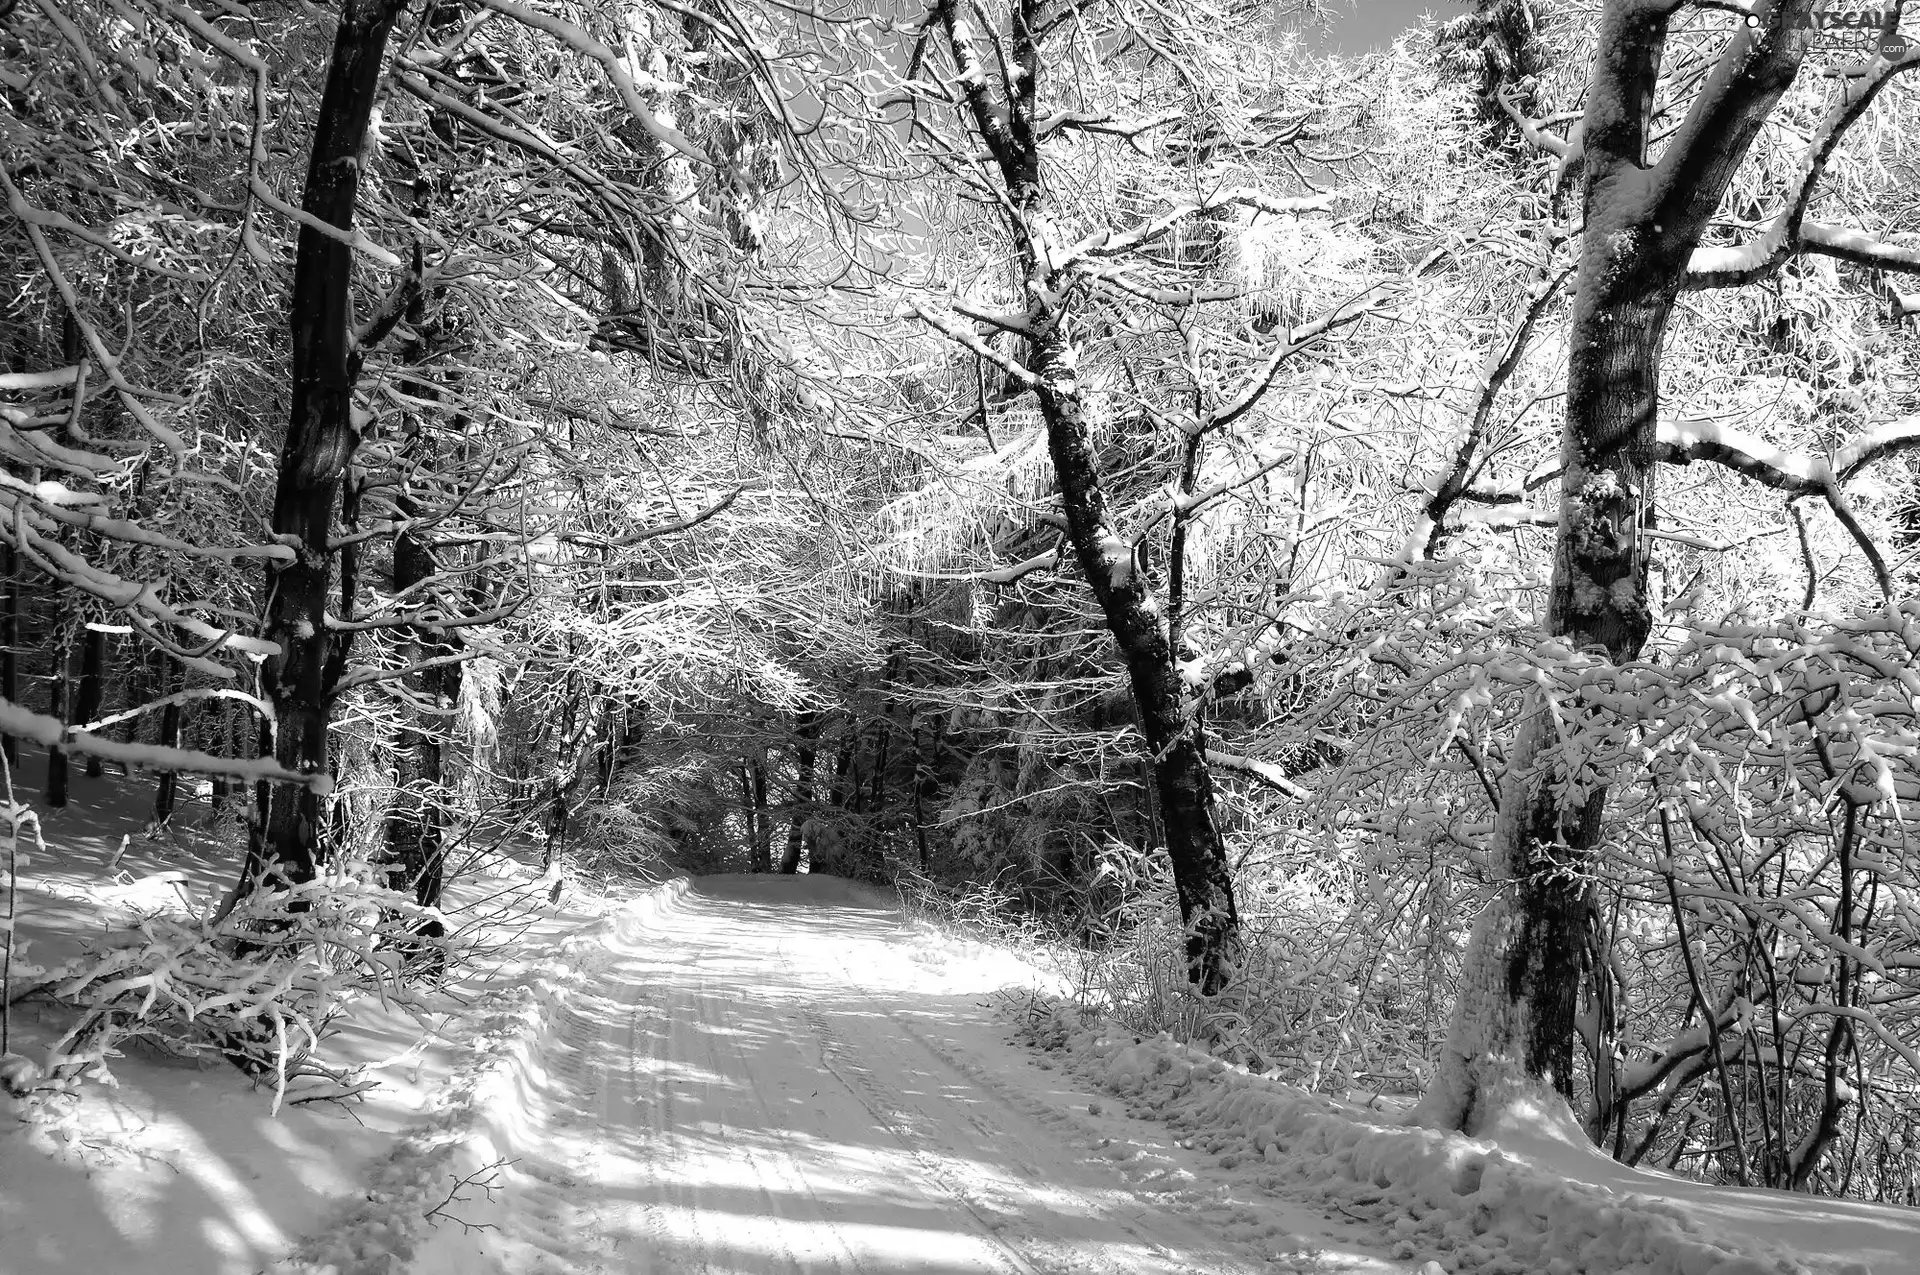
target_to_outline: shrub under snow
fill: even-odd
[[[1132,1114],[1164,1121],[1267,1189],[1315,1201],[1384,1230],[1398,1257],[1436,1256],[1442,1269],[1491,1275],[1801,1275],[1814,1269],[1796,1258],[1763,1255],[1746,1239],[1716,1232],[1677,1203],[1617,1191],[1558,1170],[1597,1157],[1570,1122],[1523,1102],[1511,1108],[1495,1142],[1400,1125],[1216,1059],[1168,1038],[1139,1037],[1070,1007],[1052,1007],[1024,1027],[1034,1044],[1066,1053],[1080,1074],[1127,1102]],[[1502,1145],[1542,1150],[1543,1156],[1521,1156]],[[1836,1268],[1851,1275],[1867,1275],[1855,1262]]]

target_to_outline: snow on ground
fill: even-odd
[[[304,1234],[334,1230],[346,1215],[377,1249],[402,1253],[433,1229],[408,1200],[452,1185],[446,1174],[468,1118],[459,1101],[492,1062],[486,1050],[523,1029],[576,972],[551,954],[598,922],[601,904],[569,896],[552,908],[530,870],[502,862],[468,877],[458,893],[471,906],[489,897],[511,944],[470,970],[437,998],[425,1019],[364,1000],[322,1050],[330,1062],[363,1066],[379,1086],[358,1103],[290,1105],[272,1117],[270,1095],[224,1061],[180,1059],[137,1046],[112,1064],[113,1085],[89,1082],[75,1095],[0,1104],[0,1275],[147,1275],[250,1275],[287,1254]],[[105,942],[140,915],[205,909],[221,897],[238,865],[232,839],[209,827],[205,801],[183,804],[164,840],[142,838],[152,799],[152,778],[87,780],[76,772],[72,806],[42,813],[47,853],[24,852],[18,901],[19,949],[15,985]],[[39,1057],[66,1024],[52,1008],[28,1000],[12,1006],[14,1049]],[[393,1198],[368,1202],[369,1183]],[[388,1271],[385,1254],[360,1269]]]
[[[15,1105],[21,1120],[0,1134],[0,1274],[186,1272],[214,1275],[568,1275],[575,1272],[855,1272],[1276,1275],[1920,1275],[1920,1213],[1773,1193],[1723,1190],[1621,1167],[1522,1117],[1481,1143],[1422,1131],[1245,1072],[1164,1039],[1140,1039],[1007,987],[1057,996],[1064,990],[1009,953],[906,920],[890,896],[832,878],[715,877],[639,891],[618,904],[572,898],[550,907],[529,870],[505,863],[466,880],[469,901],[500,893],[515,903],[493,958],[461,977],[425,1020],[363,1001],[327,1048],[333,1060],[362,1063],[381,1084],[362,1104],[292,1106],[272,1118],[268,1098],[232,1069],[140,1054],[115,1063],[118,1088],[90,1085],[77,1100]],[[141,843],[145,788],[105,785],[46,824],[56,851],[27,866],[20,893],[25,961],[50,964],[143,910],[207,904],[225,883],[230,848],[188,827],[169,844]],[[28,1038],[55,1029],[24,1004],[15,1013]]]
[[[1402,1259],[1423,1259],[1422,1274],[1532,1275],[1920,1275],[1920,1211],[1770,1191],[1721,1188],[1619,1165],[1536,1111],[1517,1105],[1485,1142],[1406,1127],[1226,1064],[1164,1038],[1143,1039],[1073,1009],[1054,1008],[1026,1022],[1023,1036],[1064,1059],[1073,1072],[1123,1099],[1129,1113],[1167,1123],[1189,1145],[1212,1154],[1219,1170],[1278,1200],[1330,1209],[1363,1223],[1363,1236]],[[1165,1173],[1169,1167],[1142,1156],[1139,1173]]]
[[[441,1227],[422,1250],[412,1275],[499,1272],[1059,1272],[1071,1275],[1280,1272],[1411,1272],[1347,1244],[1344,1229],[1302,1210],[1273,1207],[1256,1225],[1227,1226],[1239,1205],[1197,1178],[1205,1157],[1160,1145],[1177,1170],[1155,1182],[1129,1181],[1100,1099],[1009,1038],[984,995],[1033,973],[1000,951],[941,940],[906,922],[888,897],[829,878],[719,877],[658,894],[614,917],[597,982],[564,1002],[555,1022],[517,1059],[463,1164],[470,1173],[500,1161],[491,1201],[478,1192],[461,1217],[475,1229]],[[1122,1119],[1130,1143],[1151,1145],[1165,1130]]]

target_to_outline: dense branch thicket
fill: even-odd
[[[546,888],[677,870],[840,873],[1045,933],[1108,1011],[1320,1087],[1420,1094],[1416,1119],[1474,1132],[1520,1095],[1555,1103],[1610,1155],[1708,1178],[1913,1201],[1920,1097],[1920,901],[1907,848],[1916,780],[1920,208],[1910,139],[1920,42],[1888,8],[1879,30],[1818,28],[1810,0],[1705,5],[1489,0],[1360,64],[1315,54],[1316,4],[1268,21],[1202,0],[938,0],[919,11],[725,1],[356,0],[335,11],[166,0],[34,0],[0,10],[0,262],[0,720],[8,779],[36,807],[97,803],[151,782],[153,836],[193,819],[232,849],[233,891],[147,945],[38,985],[75,1008],[74,1058],[145,1029],[278,1072],[346,994],[435,976],[460,950],[446,891],[481,856],[528,857]],[[214,984],[252,989],[243,1021],[202,1012]],[[121,993],[130,976],[166,984],[142,1011]]]

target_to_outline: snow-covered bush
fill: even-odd
[[[404,1007],[416,1001],[410,971],[446,969],[450,943],[420,933],[439,912],[419,907],[410,895],[377,886],[363,864],[356,870],[337,869],[311,882],[282,890],[254,889],[222,916],[150,915],[60,966],[37,972],[27,984],[32,992],[72,1011],[73,1022],[48,1050],[40,1086],[65,1089],[84,1078],[110,1078],[109,1060],[135,1040],[181,1055],[221,1055],[271,1088],[276,1110],[295,1080],[317,1080],[312,1096],[346,1097],[361,1087],[351,1074],[318,1062],[313,1052],[348,1001],[368,993]]]

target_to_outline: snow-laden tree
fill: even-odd
[[[910,312],[979,362],[983,431],[994,450],[992,408],[1008,413],[1007,434],[1028,410],[1046,448],[1060,545],[983,578],[1002,585],[1070,559],[1088,585],[1122,661],[1183,919],[1189,976],[1205,994],[1225,988],[1238,961],[1238,925],[1203,716],[1207,670],[1194,636],[1189,532],[1201,513],[1295,459],[1294,439],[1256,451],[1244,426],[1294,359],[1367,314],[1377,297],[1364,280],[1320,309],[1221,264],[1239,230],[1264,220],[1269,235],[1330,208],[1333,199],[1304,174],[1282,178],[1286,154],[1301,166],[1341,103],[1290,82],[1286,66],[1253,40],[1235,40],[1224,11],[1120,4],[1072,8],[1022,3],[982,12],[935,4],[917,30],[903,75],[880,71],[904,138],[903,157],[980,211],[957,228],[985,251],[989,266],[957,281],[952,298],[909,296]],[[1204,483],[1209,448],[1236,458],[1228,473]],[[1170,467],[1144,483],[1137,457]]]
[[[1864,63],[1839,81],[1837,93],[1782,186],[1752,193],[1770,207],[1751,242],[1721,247],[1712,242],[1737,175],[1802,68],[1810,40],[1812,4],[1762,4],[1729,12],[1620,0],[1604,10],[1579,125],[1564,141],[1525,121],[1529,137],[1555,154],[1554,182],[1578,182],[1580,251],[1571,324],[1557,532],[1546,630],[1576,651],[1598,650],[1617,666],[1638,657],[1655,623],[1649,571],[1657,467],[1664,461],[1715,457],[1729,441],[1709,426],[1661,429],[1661,357],[1668,320],[1684,290],[1757,281],[1802,252],[1828,253],[1873,266],[1920,268],[1920,256],[1808,216],[1833,153],[1895,75],[1920,63],[1920,49],[1864,47]],[[1422,1111],[1424,1120],[1471,1131],[1497,1115],[1515,1091],[1540,1080],[1571,1096],[1577,991],[1592,921],[1587,865],[1603,834],[1608,787],[1601,771],[1567,766],[1552,756],[1553,706],[1543,695],[1508,751],[1494,845],[1510,883],[1482,915],[1467,956],[1452,1034]],[[1837,478],[1854,467],[1845,462],[1805,476],[1848,519]],[[1885,433],[1860,441],[1868,452],[1885,451]]]

